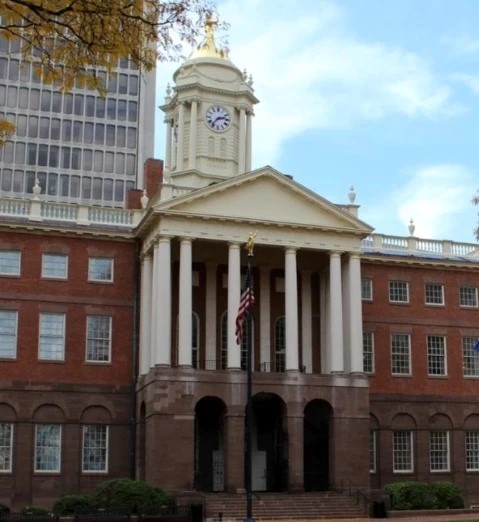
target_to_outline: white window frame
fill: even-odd
[[[479,430],[469,430],[465,432],[465,458],[466,472],[475,472],[479,471]]]
[[[49,424],[44,423],[35,425],[35,440],[34,463],[34,473],[61,473],[62,444],[62,425],[51,423]],[[58,438],[54,443],[40,446],[39,441],[39,432],[41,428],[51,429],[57,431]],[[54,457],[51,461],[57,464],[55,466],[46,468],[38,466],[39,462],[39,453],[45,451],[45,455],[48,459],[48,453],[51,453]]]
[[[14,427],[13,423],[5,422],[0,422],[0,473],[12,473],[13,444],[13,437]],[[4,429],[7,433],[4,433]]]
[[[377,430],[369,430],[369,474],[375,474],[377,471]]]
[[[409,304],[409,285],[408,281],[395,280],[393,281],[389,281],[388,293],[389,303],[396,303]],[[392,294],[400,294],[398,293],[405,294],[405,299],[398,299]]]
[[[395,376],[409,376],[412,374],[411,367],[411,338],[410,334],[397,332],[393,332],[391,335],[391,374]],[[402,344],[400,345],[394,342],[399,340],[399,338],[403,339],[407,339],[407,346]],[[400,366],[404,366],[404,371],[398,371]]]
[[[428,376],[431,377],[442,377],[447,376],[448,372],[447,363],[447,349],[446,336],[442,335],[436,335],[432,334],[427,336],[427,354]],[[439,342],[436,346],[431,345],[434,339],[437,340],[442,339],[442,347]],[[434,365],[443,370],[442,372],[434,372]],[[441,360],[443,364],[440,364]]]
[[[371,278],[361,278],[361,297],[362,301],[368,301],[368,302],[373,300],[373,282]]]
[[[39,322],[39,333],[38,356],[39,360],[58,361],[64,361],[65,357],[65,338],[66,314],[62,313],[40,313]],[[46,321],[47,317],[53,317],[62,318],[61,330],[55,331],[46,331],[44,328],[48,325],[43,321]],[[51,346],[57,346],[62,349],[51,350]],[[56,340],[60,340],[59,344],[48,344]]]
[[[462,337],[462,343],[463,377],[470,378],[475,378],[479,377],[479,355],[474,348],[475,345],[478,340],[478,337],[464,336],[466,337]]]
[[[414,473],[414,444],[413,432],[410,430],[394,430],[392,436],[393,434],[393,473],[397,474]],[[398,440],[400,437],[404,437],[402,441]],[[401,443],[404,447],[398,447]],[[400,459],[402,462],[400,466]]]
[[[285,372],[286,368],[286,337],[285,339],[286,331],[286,319],[284,315],[278,317],[275,321],[274,328],[274,350],[275,358],[274,371],[278,373]]]
[[[425,304],[429,306],[445,306],[445,294],[444,285],[439,283],[426,283],[424,288],[425,296]]]
[[[17,355],[18,333],[18,312],[10,310],[0,310],[0,359],[16,359]],[[8,322],[14,320],[14,325],[8,325]],[[7,347],[11,347],[9,352]]]
[[[64,280],[68,278],[68,257],[66,254],[48,253],[42,253],[42,278],[49,279],[57,279]],[[63,271],[61,269],[63,264]],[[63,263],[60,261],[63,260]]]
[[[364,373],[373,374],[375,371],[375,361],[374,338],[374,332],[368,331],[363,331],[363,369]]]
[[[429,432],[429,453],[430,473],[441,473],[450,471],[450,434],[448,430],[437,430]]]
[[[200,321],[199,316],[196,312],[192,312],[192,327],[191,331],[192,335],[192,364],[193,368],[199,368],[200,358]]]
[[[21,272],[21,251],[0,250],[0,276],[19,276]]]
[[[478,287],[466,286],[461,286],[459,290],[459,297],[460,307],[465,308],[478,308],[479,306],[478,291]],[[469,296],[465,295],[468,292],[472,293]],[[471,303],[473,304],[468,304]]]
[[[111,362],[112,342],[112,316],[104,315],[95,315],[91,314],[86,316],[86,349],[85,358],[86,362],[91,362],[100,364],[105,363],[107,364]],[[96,325],[98,321],[108,321],[108,335],[105,339],[97,334],[93,335],[95,331],[99,332],[100,330]],[[106,347],[107,345],[108,353],[107,359],[98,358],[98,354],[101,350],[102,356],[104,353],[104,346],[101,346],[104,342]],[[92,357],[92,350],[96,350],[97,358]]]
[[[82,473],[95,474],[101,474],[108,473],[109,461],[109,426],[101,424],[82,425]],[[104,432],[99,443],[90,443],[91,445],[87,448],[87,437],[89,429],[93,431],[100,428]],[[94,464],[91,468],[91,460],[88,456],[93,457],[94,463],[99,462],[101,464],[96,470]],[[101,460],[97,461],[98,455],[99,454]]]
[[[88,281],[93,282],[110,283],[114,281],[114,259],[111,257],[101,257],[98,256],[89,258],[88,273]],[[101,275],[103,272],[100,268],[94,267],[98,263],[104,263],[109,262],[110,266],[109,267],[110,277],[104,277]]]

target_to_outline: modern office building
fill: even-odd
[[[76,88],[70,93],[62,93],[56,86],[42,84],[31,65],[21,63],[19,41],[0,40],[0,115],[16,125],[16,132],[0,151],[0,190],[3,196],[16,198],[31,194],[37,179],[43,195],[49,200],[60,202],[83,202],[98,205],[121,207],[125,205],[127,192],[133,188],[143,188],[143,165],[146,158],[153,156],[155,91],[155,72],[143,73],[127,59],[120,60],[116,74],[107,75],[105,71],[97,71],[108,91],[106,98],[92,90]]]
[[[477,245],[415,238],[412,226],[406,238],[380,235],[360,219],[354,192],[346,204],[334,204],[269,166],[250,171],[254,91],[245,75],[216,47],[211,33],[174,75],[175,84],[162,105],[168,127],[165,161],[148,160],[145,175],[146,197],[136,193],[136,208],[118,209],[50,201],[48,195],[34,194],[23,199],[0,198],[0,502],[17,508],[31,503],[49,505],[63,493],[90,492],[101,480],[130,474],[173,492],[238,492],[244,489],[244,437],[247,379],[245,370],[247,341],[251,339],[253,352],[253,488],[258,492],[324,491],[346,480],[365,491],[399,480],[452,481],[462,488],[468,505],[479,503],[479,365],[472,346],[479,333],[476,317],[479,309],[479,258]],[[252,231],[256,236],[253,263],[255,301],[251,324],[238,347],[235,334],[235,320],[248,259],[244,244]]]

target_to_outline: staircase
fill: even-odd
[[[329,491],[330,492],[300,493],[261,493],[253,495],[252,515],[255,520],[270,520],[277,519],[288,520],[311,519],[334,519],[343,518],[366,519],[364,502],[360,498],[358,503],[356,497]],[[244,520],[246,516],[246,499],[245,494],[209,493],[204,495],[205,501],[205,518],[211,522],[227,522],[237,520]]]

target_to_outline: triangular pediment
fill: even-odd
[[[207,216],[211,219],[247,221],[298,227],[311,227],[367,234],[371,233],[372,228],[354,216],[270,167],[266,167],[189,193],[169,200],[158,202],[155,206],[155,212],[203,217]]]

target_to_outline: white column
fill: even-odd
[[[151,330],[152,291],[152,256],[150,252],[143,255],[141,262],[141,280],[140,313],[140,338],[139,361],[139,375],[146,374],[150,367],[150,348],[151,340],[150,336]]]
[[[246,118],[246,138],[245,171],[247,172],[251,171],[252,159],[252,119],[253,113],[248,111]]]
[[[171,120],[165,120],[167,128],[166,140],[165,163],[164,168],[165,178],[169,180],[169,175],[171,168],[171,164],[172,142],[172,124]]]
[[[339,252],[332,252],[330,255],[330,282],[329,286],[330,322],[330,339],[329,352],[331,365],[330,372],[344,372],[343,335],[342,298],[341,271],[341,257]]]
[[[169,237],[163,236],[159,238],[158,247],[157,280],[157,287],[156,312],[155,319],[157,323],[156,328],[155,365],[171,366],[171,319],[172,315],[171,304],[171,243]]]
[[[298,302],[297,279],[296,254],[296,250],[292,248],[288,248],[285,252],[285,316],[286,364],[286,370],[299,370],[298,340]]]
[[[238,145],[239,143],[238,152],[238,174],[243,174],[245,171],[245,153],[246,145],[245,122],[245,109],[243,106],[239,111],[239,136]]]
[[[270,268],[268,267],[260,266],[260,301],[259,305],[260,317],[260,368],[263,368],[263,362],[265,367],[265,371],[271,371],[270,365],[271,359],[271,310],[270,301],[271,297],[270,292]]]
[[[228,340],[227,344],[228,350],[228,369],[240,369],[241,365],[241,348],[237,345],[235,332],[236,326],[236,319],[239,305],[241,277],[240,270],[240,245],[237,243],[231,243],[229,246],[228,269],[228,315],[227,319],[228,325]]]
[[[184,160],[184,107],[184,103],[180,101],[178,109],[178,118],[177,141],[177,145],[176,152],[177,156],[176,165],[176,170],[179,171],[183,170]]]
[[[350,321],[350,339],[351,337],[350,348],[351,372],[363,372],[363,340],[362,317],[361,278],[360,258],[358,254],[350,254],[349,261],[349,281]]]
[[[205,298],[206,302],[205,309],[205,341],[206,345],[205,350],[206,369],[219,369],[221,364],[217,364],[217,358],[216,341],[217,333],[216,329],[217,323],[217,278],[217,264],[212,262],[206,262],[206,294]]]
[[[189,168],[192,169],[196,168],[197,128],[197,113],[198,103],[196,99],[191,102],[190,125],[190,130],[189,153]]]
[[[344,364],[344,371],[349,374],[351,365],[350,354],[350,344],[351,340],[350,331],[350,305],[349,307],[350,300],[349,296],[350,292],[349,279],[350,279],[349,272],[349,260],[343,255],[343,261],[341,265],[342,298],[343,326],[343,342]]]
[[[322,375],[330,372],[330,358],[329,349],[330,343],[329,326],[330,322],[329,305],[329,294],[328,290],[329,280],[324,271],[320,273],[319,292],[320,320],[320,344],[321,350],[320,354],[321,370]]]
[[[302,347],[302,363],[307,373],[311,373],[313,368],[312,359],[312,311],[311,288],[311,271],[307,270],[303,270],[301,273],[301,296],[302,304],[301,309],[302,313],[301,315]]]
[[[153,267],[151,296],[150,321],[151,328],[150,337],[150,357],[149,366],[152,367],[156,365],[156,343],[157,335],[156,337],[158,308],[158,284],[159,250],[159,245],[157,240],[156,240],[153,247]]]
[[[179,290],[178,336],[178,366],[192,367],[192,241],[188,238],[182,238],[180,242]]]

